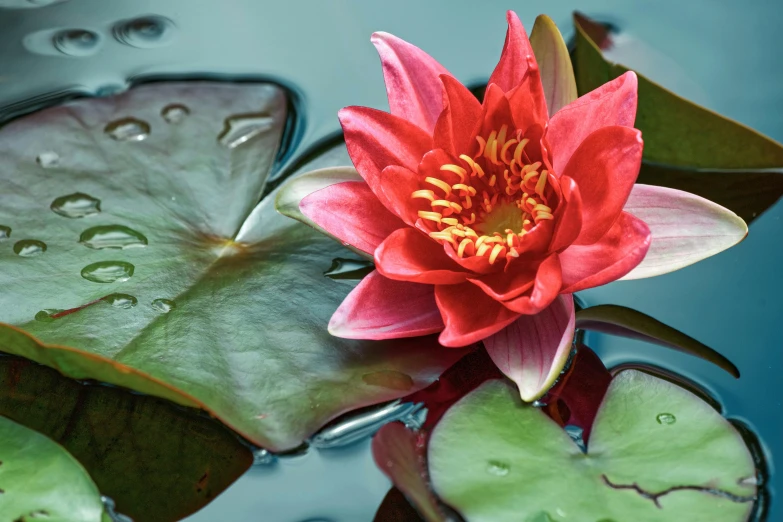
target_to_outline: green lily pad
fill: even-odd
[[[10,326],[0,326],[0,349],[52,366],[68,376],[108,382],[206,410],[254,443],[274,450],[293,449],[325,423],[346,411],[403,396],[429,384],[465,352],[439,348],[434,337],[386,342],[363,342],[333,338],[326,330],[329,318],[356,282],[333,280],[323,275],[335,258],[351,258],[351,252],[306,226],[274,211],[275,190],[258,202],[275,159],[286,116],[286,95],[272,84],[151,83],[115,97],[77,101],[17,120],[0,129],[0,223],[13,229],[14,238],[44,242],[47,250],[28,256],[18,255],[7,240],[0,245],[0,320],[35,337],[31,338]],[[411,389],[403,390],[378,385],[367,375],[392,371],[410,376]],[[166,107],[186,106],[189,110],[182,118],[166,118]],[[44,152],[58,161],[35,161]],[[123,299],[103,298],[120,293]]]
[[[691,393],[671,383],[631,369],[616,375],[599,409],[585,454],[565,431],[538,409],[521,403],[515,389],[504,381],[489,381],[455,404],[444,416],[431,435],[429,450],[429,469],[434,491],[470,522],[487,521],[650,521],[728,522],[747,520],[756,494],[756,473],[753,460],[739,433],[726,419]]]
[[[3,520],[24,521],[44,520],[55,522],[101,522],[103,515],[103,505],[100,493],[88,474],[75,458],[52,440],[0,415],[0,514]]]
[[[638,73],[638,95],[636,126],[642,131],[644,142],[644,161],[637,182],[674,188],[694,193],[732,210],[749,223],[777,201],[783,194],[783,145],[741,124],[684,99]],[[576,32],[576,44],[573,57],[578,93],[584,94],[630,70],[627,66],[610,62],[603,56],[600,45],[608,45],[610,35],[591,20],[577,13],[574,17]]]
[[[22,358],[6,356],[0,358],[0,414],[49,437],[61,445],[85,467],[101,492],[114,500],[118,511],[136,520],[180,520],[208,503],[246,471],[253,462],[252,453],[235,435],[217,422],[154,397],[134,394],[120,388],[82,384],[64,377],[54,370]]]

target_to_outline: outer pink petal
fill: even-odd
[[[480,288],[491,298],[498,301],[502,301],[514,299],[533,287],[538,269],[536,265],[531,266],[527,263],[523,263],[512,262],[506,271],[497,272],[483,276],[469,279],[470,282],[476,285]]]
[[[555,229],[550,246],[550,250],[554,252],[558,252],[572,244],[580,234],[582,227],[582,213],[583,213],[581,196],[579,189],[574,180],[567,176],[561,176],[559,181],[562,192],[561,202],[555,212],[554,220],[556,223]]]
[[[468,274],[463,268],[449,258],[444,251],[443,247],[417,229],[409,228],[402,228],[390,234],[375,252],[376,269],[385,277],[396,280],[430,284],[456,284],[464,282]]]
[[[556,299],[562,285],[562,279],[560,262],[558,254],[552,254],[539,265],[534,284],[530,292],[513,299],[505,301],[502,304],[511,310],[522,314],[531,315],[536,314],[549,306]]]
[[[441,75],[443,86],[444,110],[440,115],[436,124],[434,134],[434,148],[441,148],[456,156],[467,153],[474,138],[474,130],[482,113],[481,105],[473,94],[463,85],[451,76]]]
[[[342,338],[378,340],[421,336],[441,331],[444,327],[434,296],[434,287],[430,285],[395,281],[386,278],[374,270],[361,281],[357,287],[349,294],[331,318],[328,329],[331,334]]]
[[[559,296],[551,305],[537,315],[524,315],[496,334],[484,340],[487,352],[500,370],[517,384],[522,399],[529,402],[543,396],[559,376],[567,361],[571,348],[575,327],[575,318],[573,297],[569,294]]]
[[[553,165],[556,173],[561,173],[582,141],[599,128],[618,125],[632,127],[635,119],[637,104],[637,78],[634,72],[630,71],[586,94],[560,110],[551,118],[548,129],[548,140],[553,146]]]
[[[650,228],[652,239],[649,251],[642,262],[623,278],[634,279],[664,274],[684,267],[716,254],[742,241],[748,232],[746,223],[731,211],[715,203],[690,193],[664,187],[635,184],[624,210],[643,220]]]
[[[464,283],[460,285],[440,285],[435,287],[435,298],[446,326],[438,339],[441,344],[448,347],[463,347],[482,340],[497,332],[518,318],[519,314],[513,312],[489,297],[475,285],[468,283]]]
[[[532,63],[535,63],[535,56],[524,28],[516,13],[508,10],[507,15],[508,28],[504,45],[500,59],[489,79],[488,84],[496,84],[504,92],[508,92],[521,84],[528,72],[530,61],[529,57],[532,57]]]
[[[574,243],[578,244],[591,244],[600,239],[610,228],[617,218],[626,202],[639,172],[641,163],[643,146],[640,131],[631,127],[611,126],[599,129],[586,138],[572,156],[562,175],[571,177],[577,184],[582,201],[582,224],[581,231]]]
[[[431,135],[412,123],[388,113],[365,107],[348,107],[339,111],[339,119],[345,134],[346,145],[350,156],[357,170],[374,191],[380,191],[379,185],[382,170],[390,165],[398,165],[415,172],[424,154],[432,148]]]
[[[417,47],[388,33],[377,32],[372,35],[371,40],[380,55],[391,113],[415,124],[428,133],[432,133],[438,117],[443,109],[442,86],[438,76],[442,74],[449,74],[447,70],[429,55]]]
[[[345,243],[372,255],[377,247],[394,231],[406,226],[400,219],[386,210],[379,202],[366,183],[359,181],[349,181],[328,186],[303,198],[299,204],[300,211],[319,226]]]
[[[607,234],[596,243],[589,245],[573,245],[560,254],[563,278],[562,293],[570,293],[605,284],[623,277],[642,261],[650,246],[651,237],[649,228],[643,221],[630,214],[623,212]]]
[[[428,210],[427,206],[422,206],[422,199],[412,199],[411,194],[420,188],[417,174],[402,166],[391,165],[383,169],[380,178],[376,181],[374,192],[382,205],[409,225],[413,227],[419,218],[417,210]]]

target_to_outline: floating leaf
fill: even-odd
[[[129,393],[121,388],[82,384],[64,377],[54,370],[20,358],[7,356],[0,358],[0,414],[48,436],[60,444],[84,466],[101,491],[115,501],[118,511],[137,520],[179,520],[203,507],[248,469],[253,460],[250,450],[222,425],[193,411],[186,411],[158,398]]]
[[[638,182],[675,188],[691,192],[731,209],[749,223],[783,196],[783,145],[739,123],[719,115],[680,97],[637,73],[639,84],[639,97],[636,125],[642,132],[645,142],[643,163]],[[601,52],[601,48],[610,45],[608,33],[594,30],[600,26],[577,12],[574,17],[576,32],[576,45],[573,57],[579,94],[584,94],[628,71],[628,67],[606,61]]]
[[[285,119],[286,98],[282,89],[270,84],[204,83],[158,83],[138,87],[115,97],[81,100],[19,119],[0,129],[0,223],[48,244],[46,253],[25,259],[14,254],[6,241],[0,250],[0,319],[36,336],[33,340],[6,326],[0,329],[2,349],[54,367],[67,375],[112,383],[205,409],[255,444],[274,450],[293,449],[325,423],[346,411],[399,397],[428,385],[465,352],[439,348],[434,337],[376,343],[333,338],[325,327],[352,285],[323,277],[323,272],[333,258],[349,257],[351,252],[315,231],[274,211],[275,191],[258,202],[276,155]],[[91,249],[77,242],[86,228],[121,224],[147,239],[145,248]],[[55,198],[78,191],[101,201],[100,214],[71,220],[48,209]],[[385,370],[409,375],[413,387],[406,391],[367,384],[361,376]],[[84,268],[98,263],[133,265],[112,283],[97,283],[80,275]],[[103,131],[108,125],[129,118],[147,123],[144,140],[120,139]],[[129,309],[115,308],[103,301],[80,308],[114,292],[134,296],[139,304]],[[174,126],[159,113],[173,102],[190,107],[190,115]],[[60,153],[57,172],[41,168],[35,157],[51,147]],[[51,309],[70,311],[47,322],[33,320],[38,312]],[[101,282],[111,270],[100,268]]]
[[[693,338],[645,314],[627,307],[607,304],[590,307],[576,312],[576,327],[649,342],[663,346],[701,358],[712,363],[726,371],[734,377],[739,378],[739,371],[733,363],[716,351]]]
[[[103,515],[103,506],[99,491],[83,467],[66,451],[52,440],[9,419],[0,416],[0,514],[4,520],[13,521],[55,520],[59,522],[101,522]]]
[[[377,466],[410,500],[417,508],[422,517],[428,522],[444,522],[446,518],[428,486],[424,461],[424,435],[413,432],[400,423],[396,422],[385,425],[374,437],[372,443],[373,456]]]
[[[535,408],[520,403],[513,388],[503,381],[489,381],[449,409],[431,435],[428,457],[433,490],[469,522],[490,521],[644,520],[649,522],[679,520],[693,522],[746,521],[756,495],[754,462],[741,436],[725,418],[689,392],[670,383],[636,371],[624,371],[614,379],[598,413],[586,454],[577,446],[562,428]]]

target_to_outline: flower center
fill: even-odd
[[[516,131],[515,137],[507,138],[508,126],[504,125],[498,130],[493,130],[487,138],[476,136],[479,147],[478,153],[473,157],[463,154],[459,156],[460,164],[441,164],[439,171],[424,178],[422,188],[412,193],[412,198],[427,200],[432,208],[418,212],[418,216],[430,223],[430,237],[441,243],[450,243],[460,258],[474,256],[487,256],[490,264],[507,257],[518,257],[522,238],[541,221],[553,219],[552,209],[547,205],[548,183],[553,175],[546,170],[538,171],[543,164],[539,161],[532,162],[525,149],[530,140],[522,137],[522,131]]]

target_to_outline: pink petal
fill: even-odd
[[[524,28],[516,13],[508,10],[507,15],[508,28],[504,45],[500,59],[488,81],[488,85],[495,84],[505,93],[510,91],[520,85],[527,74],[530,62],[529,58],[532,57],[532,63],[535,63],[534,53]]]
[[[430,284],[456,284],[464,282],[468,274],[465,270],[446,255],[441,245],[414,228],[402,228],[389,235],[375,252],[376,268],[385,277],[396,280]]]
[[[328,233],[351,246],[372,255],[376,248],[394,231],[405,226],[403,222],[384,208],[364,181],[348,181],[329,186],[312,193],[301,200],[298,207],[304,215]]]
[[[527,74],[520,84],[506,94],[509,101],[517,128],[527,129],[533,125],[546,123],[548,118],[546,97],[541,80],[539,69],[534,56],[527,56],[528,64]],[[526,131],[526,137],[531,138]]]
[[[554,219],[556,225],[550,246],[550,250],[554,252],[558,252],[572,244],[580,234],[582,226],[582,216],[583,210],[581,196],[579,189],[574,180],[567,176],[561,176],[559,183],[561,188],[562,194],[560,203],[555,212]]]
[[[567,361],[570,351],[575,329],[575,319],[573,299],[570,294],[560,296],[547,308],[535,315],[523,315],[514,322],[496,334],[484,340],[487,351],[500,370],[517,384],[522,400],[529,402],[543,396],[559,376]]]
[[[395,281],[384,277],[374,270],[360,282],[345,299],[331,318],[328,329],[331,334],[341,338],[379,340],[421,336],[435,333],[443,329],[444,325],[434,297],[434,287],[430,285]]]
[[[590,245],[573,245],[560,254],[563,281],[561,293],[570,293],[605,284],[623,277],[642,261],[650,245],[650,230],[643,221],[628,213],[622,212],[619,218],[606,235],[597,242]]]
[[[411,197],[414,191],[419,189],[419,180],[417,174],[404,167],[393,165],[384,168],[375,185],[374,192],[382,205],[409,225],[413,227],[419,218],[418,211],[427,207],[420,207],[422,200],[416,200]]]
[[[391,113],[416,125],[428,133],[432,133],[438,117],[443,109],[442,86],[438,76],[442,74],[449,74],[447,70],[429,55],[417,47],[388,33],[377,32],[372,35],[371,40],[380,55]]]
[[[450,347],[460,347],[467,346],[486,338],[500,330],[515,320],[519,315],[506,308],[496,301],[487,296],[481,289],[471,283],[464,283],[459,285],[440,285],[435,287],[435,298],[446,326],[439,338],[440,344]]]
[[[498,301],[502,301],[514,299],[533,287],[538,269],[538,266],[525,263],[520,263],[515,261],[511,263],[506,271],[497,272],[480,277],[468,279],[470,282],[476,285],[480,288],[491,298]]]
[[[618,217],[629,195],[640,169],[643,148],[640,131],[629,127],[611,126],[599,129],[586,138],[572,156],[562,175],[570,177],[577,183],[582,201],[582,230],[574,243],[578,244],[591,244],[600,239],[609,229]]]
[[[345,134],[346,145],[350,156],[357,170],[374,191],[380,191],[379,185],[382,170],[390,165],[398,165],[415,172],[424,154],[432,148],[432,137],[417,126],[403,119],[381,111],[364,107],[348,107],[339,111],[338,116]]]
[[[467,153],[474,138],[474,130],[482,114],[482,107],[474,95],[463,85],[451,76],[441,75],[443,86],[444,110],[440,115],[436,124],[434,134],[434,148],[441,148],[456,156]]]
[[[652,239],[649,250],[641,263],[622,278],[633,279],[656,276],[677,270],[718,253],[742,241],[747,234],[747,226],[744,221],[731,211],[704,198],[679,190],[657,186],[634,185],[624,210],[643,220],[650,228]]]
[[[503,305],[511,310],[522,314],[526,314],[530,315],[538,313],[549,306],[556,298],[562,286],[562,279],[560,262],[558,254],[553,254],[544,260],[539,266],[537,271],[534,285],[530,292],[510,300],[503,301]]]
[[[579,98],[556,113],[550,120],[547,136],[553,147],[553,165],[556,173],[561,173],[580,144],[591,134],[602,127],[615,125],[632,127],[636,116],[637,100],[637,78],[634,72],[630,71]]]

